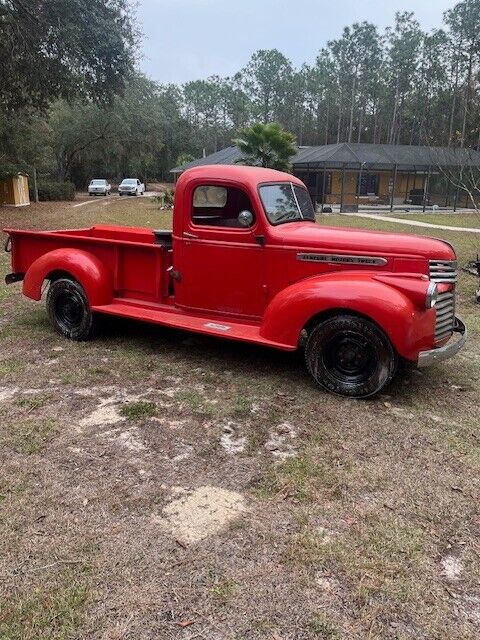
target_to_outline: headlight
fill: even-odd
[[[438,297],[438,287],[436,283],[432,282],[428,285],[425,304],[427,309],[434,307],[437,301]]]

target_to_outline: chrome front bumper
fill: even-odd
[[[420,367],[426,367],[443,361],[453,356],[458,353],[465,343],[467,338],[467,329],[463,322],[456,316],[453,329],[454,333],[460,334],[460,336],[457,340],[451,339],[442,347],[435,349],[420,352],[418,357],[417,366]]]

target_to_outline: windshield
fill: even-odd
[[[124,179],[122,182],[122,184],[128,185],[132,185],[136,184],[136,179]]]
[[[106,180],[99,179],[95,179],[91,181],[91,185],[93,185],[102,186],[106,184]]]
[[[315,215],[312,203],[309,195],[306,189],[295,184],[289,183],[279,183],[260,186],[259,191],[263,206],[269,221],[273,225],[294,221],[303,220],[315,221]]]

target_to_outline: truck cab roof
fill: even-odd
[[[203,165],[189,169],[182,174],[177,182],[177,189],[182,189],[186,183],[194,179],[219,180],[235,181],[247,187],[256,188],[260,183],[277,182],[291,182],[300,186],[304,186],[301,180],[294,176],[288,173],[267,168],[238,165]]]

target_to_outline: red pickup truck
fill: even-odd
[[[456,255],[449,243],[427,237],[327,227],[316,223],[311,200],[303,183],[293,175],[262,168],[215,165],[188,169],[177,182],[172,231],[98,225],[91,228],[54,231],[31,231],[8,229],[7,249],[12,251],[12,272],[6,278],[7,283],[23,280],[23,294],[40,301],[45,282],[49,283],[46,301],[49,318],[57,332],[76,341],[90,337],[96,314],[111,314],[289,351],[303,348],[307,368],[316,383],[334,393],[363,398],[379,392],[393,377],[400,359],[423,366],[438,362],[456,353],[466,341],[466,328],[455,315]]]

